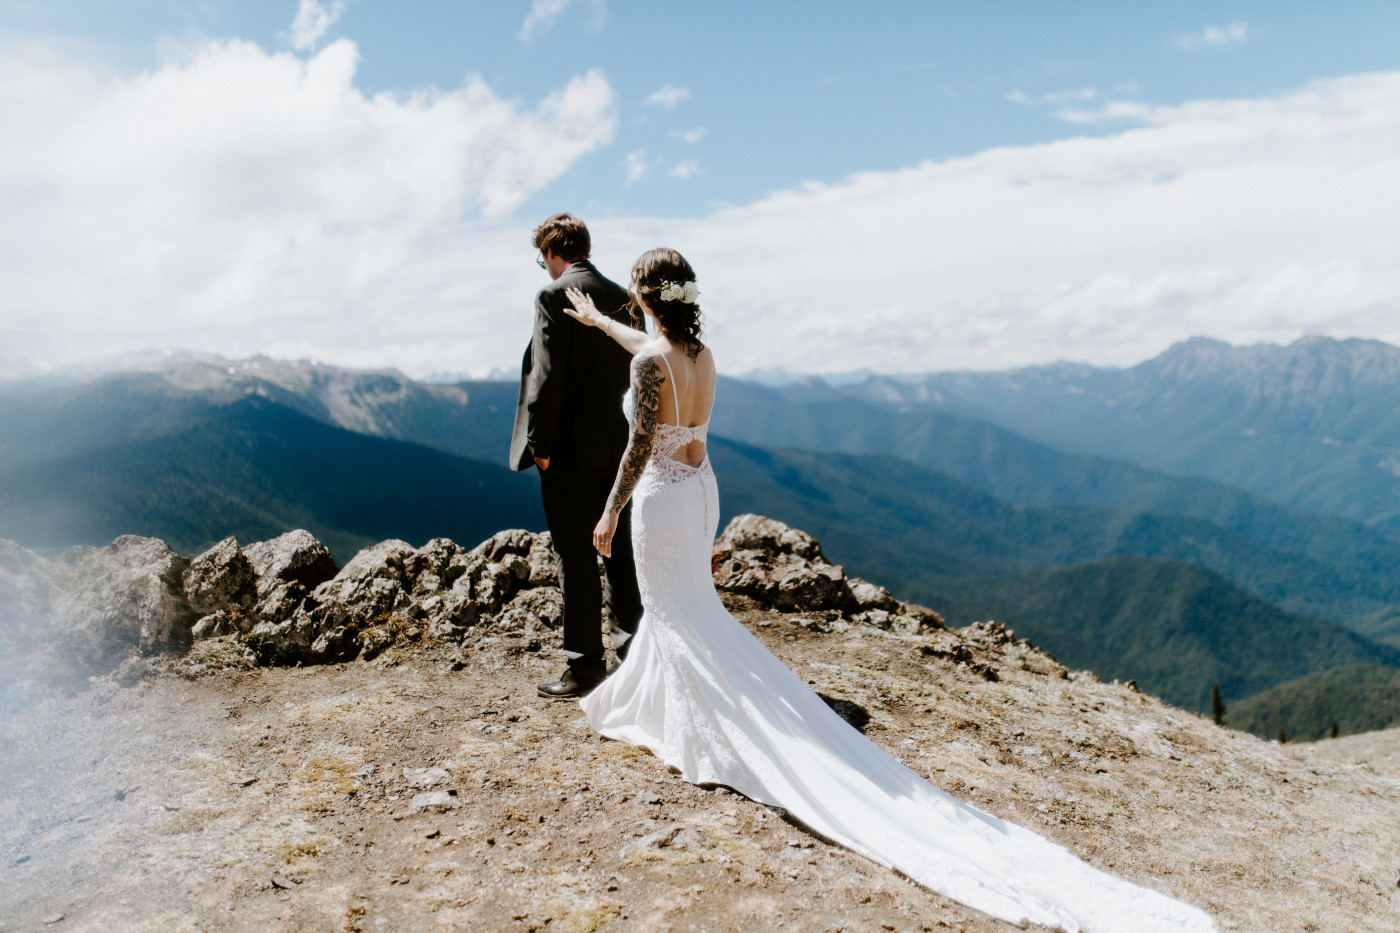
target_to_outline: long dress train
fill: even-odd
[[[580,704],[591,726],[602,735],[648,748],[692,783],[725,785],[754,800],[784,809],[816,832],[939,893],[1013,924],[1022,920],[1086,933],[1204,933],[1217,930],[1211,918],[1199,909],[1095,869],[1064,848],[1024,828],[992,816],[937,789],[848,724],[727,612],[717,595],[711,575],[711,546],[718,529],[718,491],[708,457],[696,468],[670,458],[681,445],[706,438],[706,425],[684,427],[659,423],[651,457],[633,495],[632,536],[644,615],[624,663]]]

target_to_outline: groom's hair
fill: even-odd
[[[591,251],[591,239],[587,228],[583,221],[567,213],[561,213],[549,217],[533,231],[533,245],[542,252],[550,252],[567,262],[575,262],[588,258]]]

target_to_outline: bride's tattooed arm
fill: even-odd
[[[629,499],[651,454],[655,430],[659,414],[660,387],[663,380],[662,371],[654,350],[646,350],[634,357],[631,366],[635,406],[631,435],[607,504],[607,512],[615,514],[620,512]]]

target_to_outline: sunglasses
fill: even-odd
[[[536,262],[538,266],[542,269],[546,269],[546,263],[542,253],[537,255]]]

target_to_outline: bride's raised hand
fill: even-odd
[[[574,307],[564,307],[565,312],[571,317],[588,326],[601,328],[608,319],[597,309],[592,299],[577,288],[567,288],[566,295]]]
[[[600,519],[594,531],[593,537],[595,548],[603,557],[611,557],[611,543],[616,531],[618,519],[618,514],[607,510]]]

